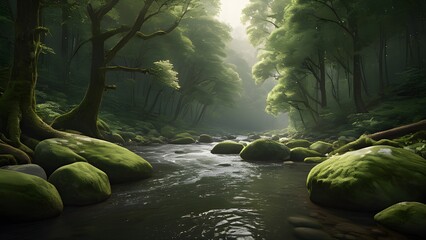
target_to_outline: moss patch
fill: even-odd
[[[85,162],[78,162],[58,168],[49,178],[49,182],[53,184],[57,189],[65,205],[86,205],[100,202],[108,198],[111,194],[111,189],[108,176],[102,171]]]
[[[356,150],[374,145],[375,141],[374,140],[364,136],[362,136],[356,140],[349,143],[331,152],[330,155],[338,154],[342,154],[347,152],[350,151]]]
[[[289,148],[302,147],[306,148],[310,146],[312,143],[310,141],[302,139],[293,139],[295,140],[290,140],[286,143],[284,144]]]
[[[249,161],[284,161],[290,159],[290,149],[283,144],[272,140],[262,139],[258,139],[250,144],[241,151],[240,155],[244,160]]]
[[[313,150],[301,147],[297,147],[290,150],[290,159],[291,161],[300,162],[304,161],[305,158],[310,157],[321,157],[324,155],[314,150]]]
[[[57,216],[63,211],[63,204],[59,194],[55,187],[51,184],[39,177],[14,171],[0,169],[0,216],[2,220],[18,222],[44,219]]]
[[[174,139],[169,143],[174,144],[190,144],[195,143],[195,139],[194,139],[191,137],[181,137],[179,138]]]
[[[212,154],[239,154],[244,147],[242,144],[232,141],[224,141],[215,145],[211,151]]]
[[[416,235],[422,237],[426,237],[426,204],[421,203],[417,202],[402,202],[391,206],[385,209],[374,216],[374,220],[380,224],[386,227],[391,229],[405,234]]]
[[[151,176],[152,172],[152,166],[144,159],[127,149],[109,142],[97,139],[76,135],[65,138],[56,138],[44,140],[36,147],[35,156],[36,162],[41,165],[48,172],[61,166],[79,161],[84,161],[89,163],[103,171],[107,174],[112,183],[118,183],[132,181],[146,178]]]
[[[322,154],[326,154],[329,153],[333,150],[333,145],[329,143],[321,141],[317,141],[309,146],[310,149]]]
[[[211,143],[213,142],[213,138],[209,135],[205,134],[201,134],[199,137],[199,140],[198,141],[202,143]]]
[[[327,157],[306,157],[304,160],[305,163],[319,163],[323,162],[329,158]]]
[[[374,146],[346,153],[340,156],[334,156],[314,167],[310,172],[307,179],[307,187],[310,193],[310,197],[312,201],[321,205],[345,209],[370,211],[381,210],[395,203],[405,201],[418,201],[422,199],[426,196],[426,190],[425,186],[426,178],[426,160],[408,150],[386,146]]]

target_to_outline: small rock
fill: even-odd
[[[33,164],[25,164],[21,165],[15,165],[5,166],[1,168],[5,169],[20,172],[36,176],[41,178],[45,180],[47,180],[46,172],[45,172],[43,168],[42,169],[39,165]]]
[[[221,163],[223,164],[219,164],[216,166],[224,167],[228,167],[233,166],[231,164],[227,163]]]

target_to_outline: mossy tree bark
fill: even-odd
[[[178,26],[182,18],[188,10],[189,4],[192,0],[185,0],[186,7],[180,17],[167,29],[157,31],[147,35],[139,32],[143,24],[149,19],[161,13],[171,0],[158,5],[155,0],[146,0],[135,21],[131,27],[124,26],[108,31],[101,31],[101,22],[105,15],[115,7],[119,0],[111,0],[96,9],[93,8],[91,4],[88,5],[87,10],[91,21],[92,35],[91,41],[92,45],[92,57],[90,82],[88,88],[84,97],[78,106],[67,113],[55,119],[52,125],[54,128],[75,130],[89,136],[97,138],[105,138],[101,134],[98,128],[98,115],[106,85],[106,71],[111,70],[121,70],[148,73],[147,69],[135,69],[122,66],[107,66],[122,48],[136,35],[145,40],[170,33]],[[104,50],[105,41],[114,36],[121,33],[125,33],[123,37],[109,50]]]
[[[40,0],[17,0],[17,12],[15,24],[15,34],[14,57],[10,80],[4,94],[0,99],[0,125],[2,136],[2,141],[31,154],[31,149],[22,144],[21,139],[24,136],[40,140],[48,138],[61,136],[61,133],[53,129],[39,118],[35,111],[35,87],[37,79],[37,67],[38,57],[42,49],[42,45],[40,41],[40,35],[44,30],[39,24],[39,18]]]

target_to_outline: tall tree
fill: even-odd
[[[119,2],[119,0],[111,0],[95,8],[90,2],[87,7],[87,11],[91,22],[92,36],[91,40],[92,48],[90,83],[83,99],[78,106],[67,113],[55,119],[52,126],[61,129],[70,129],[78,131],[86,135],[100,138],[102,137],[97,126],[98,115],[103,95],[105,89],[106,73],[108,70],[131,71],[149,73],[149,69],[134,69],[124,66],[111,66],[109,65],[117,54],[133,37],[137,35],[144,40],[149,39],[169,33],[176,28],[189,9],[192,0],[179,1],[175,0],[164,0],[162,1],[148,0],[143,1],[143,5],[137,16],[135,21],[131,27],[123,26],[105,31],[102,30],[102,21],[107,13],[109,13]],[[161,17],[165,10],[173,10],[178,11],[176,19],[168,28],[147,34],[140,31],[143,25],[147,23],[152,18],[157,17]],[[124,34],[111,49],[105,50],[105,43],[108,39],[124,33]]]
[[[39,25],[41,0],[16,0],[16,6],[15,35],[13,64],[9,83],[5,92],[0,99],[0,129],[2,141],[26,152],[31,155],[32,150],[20,141],[25,138],[43,139],[62,135],[61,133],[53,129],[42,121],[37,115],[35,111],[35,88],[38,76],[37,71],[37,66],[39,54],[43,51],[44,46],[40,41],[40,35],[46,32],[46,29]]]

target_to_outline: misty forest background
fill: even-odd
[[[221,1],[148,1],[153,5],[148,9],[139,29],[135,28],[136,18],[145,5],[141,1],[127,0],[115,1],[57,0],[53,1],[41,1],[39,20],[40,54],[37,60],[36,112],[46,122],[61,129],[70,129],[93,136],[98,135],[91,130],[74,127],[86,121],[82,113],[76,117],[73,124],[58,121],[58,117],[66,122],[75,109],[82,109],[87,96],[99,95],[102,102],[99,111],[101,121],[96,122],[98,127],[108,131],[135,132],[144,136],[159,136],[165,126],[182,129],[194,129],[200,132],[243,133],[288,127],[287,131],[308,134],[344,135],[357,137],[366,132],[375,132],[426,118],[426,72],[426,2],[421,0],[381,0],[377,1],[357,0],[251,0],[243,11],[242,20],[245,24],[249,40],[232,33],[232,29],[217,19]],[[14,0],[2,0],[0,8],[0,85],[2,92],[7,89],[14,58],[17,6]],[[103,69],[106,81],[95,83],[92,68]],[[103,61],[96,63],[93,59],[96,51],[103,55]],[[102,16],[98,9],[105,9]]]

